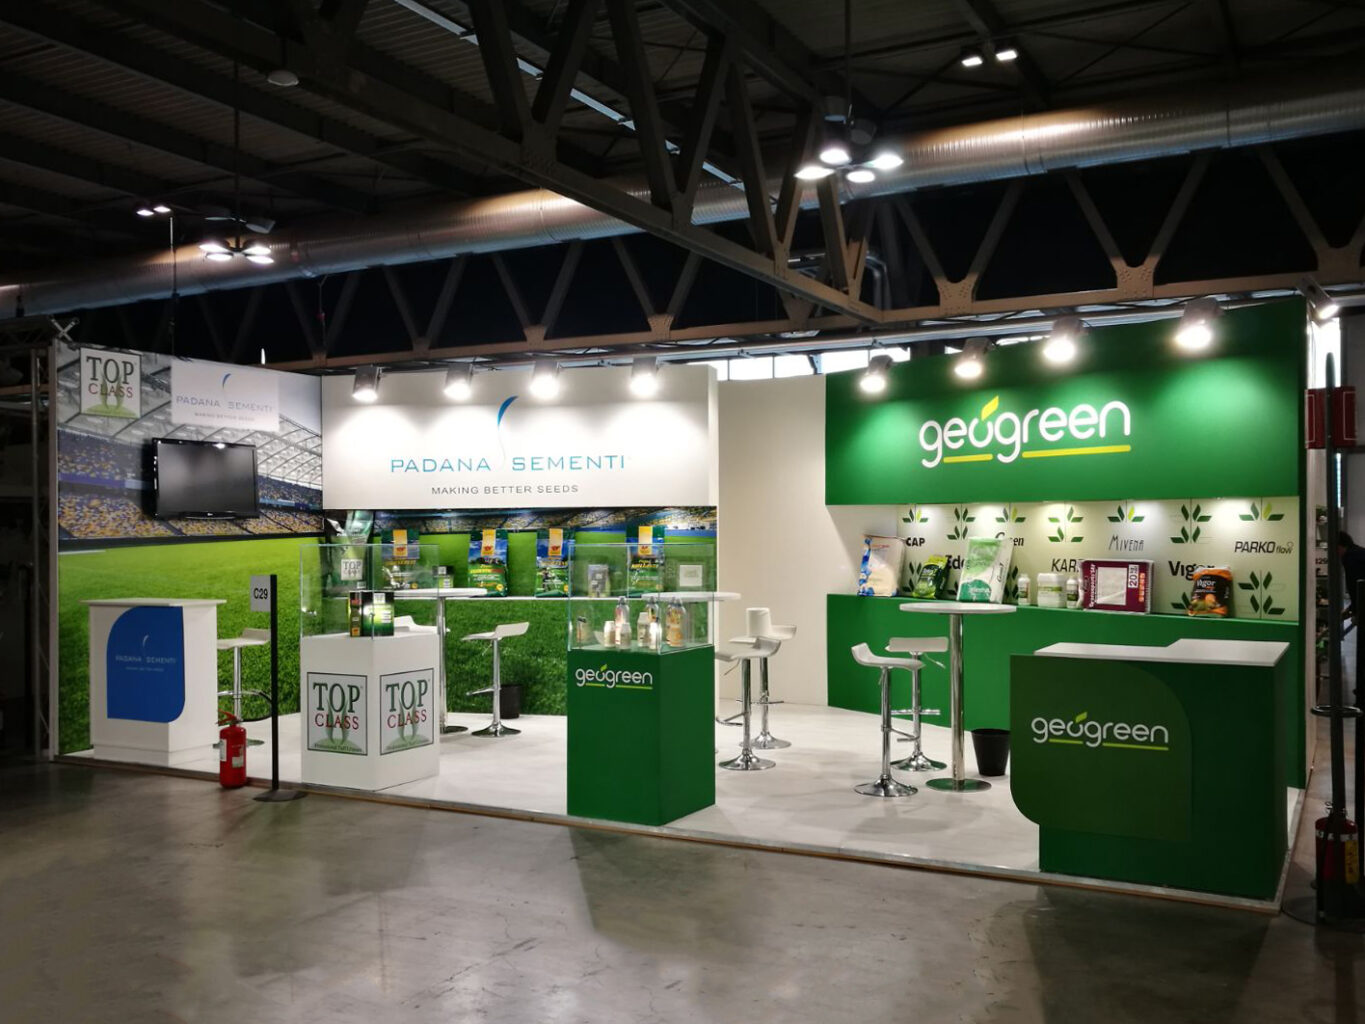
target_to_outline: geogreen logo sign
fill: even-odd
[[[1103,748],[1123,749],[1151,752],[1170,752],[1170,732],[1166,726],[1120,721],[1101,721],[1091,718],[1088,712],[1083,711],[1069,719],[1036,717],[1030,723],[1034,743],[1081,746],[1092,749]]]
[[[611,669],[605,663],[596,669],[580,668],[575,671],[574,678],[578,686],[631,689],[652,689],[654,682],[653,674],[647,671],[643,672]]]
[[[920,460],[923,467],[933,469],[943,465],[995,461],[1008,465],[1018,459],[1125,454],[1131,451],[1130,443],[1112,443],[1132,436],[1132,415],[1127,403],[1113,399],[1099,407],[1085,401],[1065,409],[1059,406],[1035,407],[1021,414],[1009,410],[1001,412],[998,394],[985,403],[978,414],[969,420],[953,417],[944,422],[929,418],[919,428],[918,440],[925,457]],[[1059,447],[1039,447],[1062,442],[1087,442]]]

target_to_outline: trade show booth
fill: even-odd
[[[59,359],[61,584],[60,740],[63,756],[217,770],[215,692],[237,690],[251,737],[248,772],[259,779],[275,752],[284,782],[762,847],[1212,899],[1262,909],[1275,906],[1311,754],[1306,716],[1314,673],[1314,562],[1320,547],[1301,413],[1310,363],[1305,305],[1294,300],[1228,311],[1203,350],[1175,346],[1169,319],[1091,329],[1066,365],[1041,359],[1037,343],[922,357],[843,374],[720,384],[708,366],[665,365],[653,395],[632,391],[630,367],[488,370],[449,392],[443,369],[319,377],[129,353],[117,402],[86,372],[104,350],[64,348]],[[280,750],[269,751],[269,657],[244,642],[211,667],[214,647],[267,624],[248,608],[248,580],[266,572],[279,578]],[[133,640],[184,659],[178,679],[109,659]]]

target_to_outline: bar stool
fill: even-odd
[[[907,733],[892,729],[901,736],[901,742],[912,742],[914,746],[909,756],[894,763],[892,767],[905,771],[931,771],[945,768],[946,764],[929,758],[922,751],[922,715],[937,715],[941,713],[938,709],[925,709],[921,705],[920,668],[912,669],[912,705],[909,709],[893,710],[892,715],[911,715],[913,732]],[[888,653],[907,654],[918,660],[925,654],[947,652],[947,637],[914,637],[910,638],[891,638],[887,645]]]
[[[528,631],[529,623],[524,622],[500,624],[491,631],[467,635],[461,638],[465,641],[490,641],[492,646],[492,686],[472,692],[470,696],[492,693],[492,723],[486,728],[470,733],[471,736],[486,737],[496,737],[519,734],[520,730],[503,725],[501,719],[500,695],[501,681],[500,658],[500,642],[508,638],[523,635]]]
[[[218,651],[231,650],[233,658],[233,684],[231,689],[217,691],[217,697],[231,697],[234,717],[242,721],[242,700],[245,695],[254,695],[269,701],[271,695],[259,690],[244,690],[242,686],[242,650],[247,647],[262,646],[269,644],[271,634],[268,628],[246,627],[240,636],[236,637],[219,639],[216,644]],[[248,739],[248,745],[260,745],[265,741],[256,739]]]
[[[774,762],[754,755],[751,734],[751,666],[753,661],[761,661],[775,653],[780,647],[780,641],[771,638],[743,637],[716,647],[715,656],[718,660],[730,663],[738,661],[741,665],[741,712],[743,732],[740,754],[735,758],[718,763],[720,768],[736,771],[759,771],[774,767]]]
[[[855,791],[863,795],[888,798],[910,796],[918,791],[915,787],[894,781],[890,771],[890,735],[893,730],[891,724],[890,692],[889,677],[892,669],[900,668],[916,672],[922,667],[922,663],[912,658],[883,656],[874,654],[866,643],[855,645],[851,650],[854,659],[858,664],[879,668],[881,693],[881,725],[882,741],[881,772],[877,780],[854,787]]]
[[[761,708],[759,733],[752,744],[755,749],[769,750],[791,747],[791,742],[773,736],[769,729],[769,706],[785,702],[770,700],[769,681],[769,659],[765,657],[760,661],[760,684],[757,704]],[[749,608],[746,613],[748,632],[750,636],[783,641],[792,639],[796,633],[795,625],[773,625],[769,608]]]

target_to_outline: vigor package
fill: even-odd
[[[1230,616],[1233,580],[1231,569],[1227,567],[1214,567],[1210,566],[1195,570],[1191,595],[1187,608],[1188,614],[1192,616],[1210,615],[1226,617]]]

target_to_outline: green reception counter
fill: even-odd
[[[1044,871],[1268,900],[1275,896],[1287,849],[1285,674],[1292,671],[1285,642],[1183,639],[1164,647],[1061,642],[1010,660],[1011,792],[1019,811],[1040,826],[1040,868]]]
[[[571,650],[568,654],[567,726],[568,730],[567,810],[570,815],[658,826],[715,803],[714,650],[710,645],[679,651],[660,653],[591,648]]]

